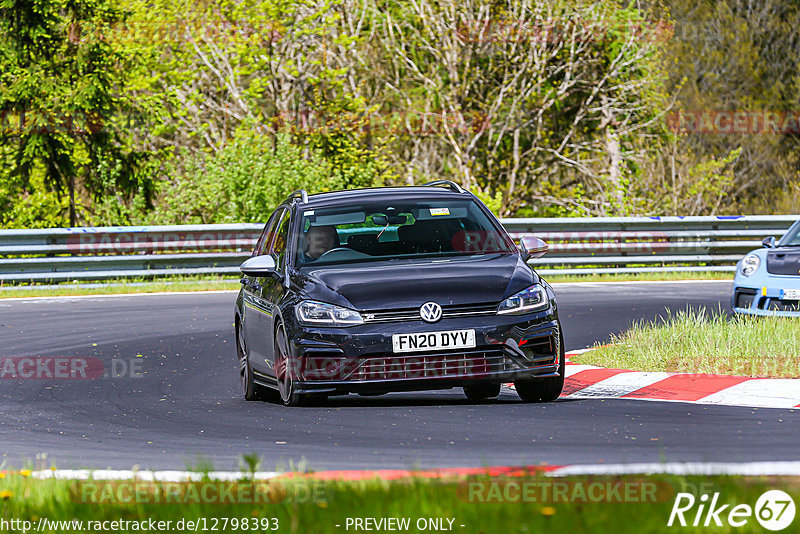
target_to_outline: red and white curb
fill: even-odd
[[[770,461],[766,462],[688,462],[551,465],[473,467],[432,469],[428,470],[341,470],[304,473],[258,472],[254,474],[232,471],[220,471],[205,473],[186,471],[102,470],[48,470],[25,472],[25,476],[38,479],[81,480],[133,480],[151,482],[226,481],[288,479],[306,479],[323,481],[346,480],[352,481],[373,479],[394,480],[409,478],[458,479],[473,476],[506,477],[524,477],[538,474],[549,477],[582,476],[667,474],[685,476],[733,475],[742,476],[800,476],[800,461]],[[21,472],[3,472],[10,474],[20,474]]]
[[[773,379],[723,375],[653,372],[640,372],[621,369],[612,369],[572,363],[569,358],[593,349],[568,352],[565,373],[565,383],[562,397],[573,398],[618,398],[685,402],[714,405],[777,408],[800,408],[800,379]]]

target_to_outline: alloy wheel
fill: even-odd
[[[288,343],[284,329],[281,325],[276,332],[276,337],[275,341],[276,345],[275,372],[279,391],[282,402],[287,406],[293,406],[299,404],[300,397],[295,391],[294,375],[296,370],[293,367],[289,351]]]

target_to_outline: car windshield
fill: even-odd
[[[780,246],[800,246],[800,222],[798,222],[793,225],[780,241]]]
[[[497,228],[483,210],[472,199],[448,200],[439,201],[431,200],[369,203],[339,207],[307,210],[302,213],[297,255],[299,267],[339,263],[355,263],[379,260],[410,258],[429,258],[492,253],[508,253],[516,249],[506,233]]]

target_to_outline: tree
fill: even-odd
[[[585,207],[589,213],[604,214],[625,211],[625,180],[663,134],[658,127],[668,106],[661,91],[663,78],[657,63],[656,35],[644,26],[639,11],[622,9],[615,2],[579,3],[556,0],[538,2],[523,0],[492,2],[481,0],[415,0],[395,5],[379,20],[383,68],[375,68],[394,97],[390,104],[406,111],[424,110],[421,125],[442,159],[427,161],[426,168],[413,161],[423,174],[450,174],[467,187],[504,194],[504,216],[533,200],[547,182],[558,184],[557,189],[577,183],[597,196],[593,205]]]
[[[747,0],[666,0],[647,7],[649,13],[659,17],[662,9],[667,11],[673,22],[669,38],[664,44],[665,62],[669,75],[667,88],[677,99],[675,114],[743,112],[756,119],[770,113],[781,118],[783,113],[796,114],[800,103],[800,31],[800,3],[795,1],[769,0],[754,2]],[[800,138],[797,131],[771,131],[757,126],[754,130],[723,132],[686,130],[678,132],[678,159],[671,157],[672,149],[664,155],[666,161],[677,160],[677,165],[666,169],[667,177],[674,174],[688,180],[689,169],[705,161],[726,159],[727,155],[741,148],[741,153],[732,164],[733,180],[728,194],[718,207],[707,206],[703,214],[712,209],[735,213],[772,212],[781,203],[788,212],[800,209],[796,186],[800,181]],[[686,155],[691,155],[692,161],[686,161]]]
[[[0,52],[2,59],[0,97],[0,111],[14,126],[3,131],[5,180],[11,182],[14,190],[25,191],[38,182],[61,197],[68,196],[68,223],[73,227],[86,218],[80,209],[82,196],[89,202],[108,193],[100,173],[100,167],[111,162],[113,167],[120,169],[110,187],[126,189],[137,184],[132,178],[135,156],[125,152],[118,133],[113,130],[113,115],[118,110],[117,90],[123,79],[119,63],[120,58],[107,39],[109,25],[120,20],[123,15],[109,0],[7,0],[0,8]]]

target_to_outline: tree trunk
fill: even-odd
[[[619,139],[614,128],[615,119],[606,95],[601,95],[602,120],[601,125],[605,130],[605,146],[609,164],[607,171],[610,195],[617,210],[624,206],[624,192],[621,180],[621,169],[622,157]]]
[[[508,188],[506,191],[504,205],[500,214],[508,217],[511,213],[511,204],[513,200],[516,187],[517,177],[520,165],[520,128],[515,128],[513,133],[512,166],[509,178],[509,183]]]
[[[68,185],[70,205],[69,203],[69,221],[70,227],[76,227],[77,225],[75,203],[75,181],[74,174],[70,174],[67,181]]]

